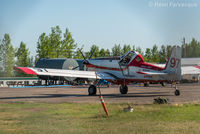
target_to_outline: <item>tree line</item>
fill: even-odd
[[[13,68],[14,66],[29,67],[33,67],[38,60],[42,58],[66,58],[83,59],[80,50],[83,51],[84,45],[79,48],[77,43],[76,43],[68,29],[66,28],[63,34],[59,26],[51,27],[51,31],[49,34],[45,33],[41,34],[38,39],[37,44],[36,56],[33,59],[33,56],[30,56],[30,52],[25,43],[23,42],[20,43],[19,47],[15,48],[13,46],[11,43],[11,39],[9,34],[4,34],[2,41],[0,38],[0,76],[3,77],[20,76],[24,76],[24,74],[18,73],[14,74]],[[89,57],[95,48],[95,51],[92,57],[93,58],[103,57],[120,56],[132,50],[140,53],[143,57],[146,62],[161,63],[165,63],[169,56],[173,45],[163,45],[159,48],[156,44],[151,48],[147,48],[143,52],[140,46],[131,45],[127,44],[122,45],[120,44],[115,44],[111,50],[106,48],[101,48],[97,45],[93,44],[88,52],[85,52],[86,57]],[[182,50],[182,57],[186,58],[187,57],[200,57],[200,42],[193,38],[191,42],[187,43],[183,39]]]
[[[27,45],[23,42],[21,42],[19,48],[14,48],[12,44],[11,43],[11,39],[9,35],[10,34],[4,34],[4,38],[1,40],[0,41],[0,77],[11,77],[15,75],[18,76],[23,76],[23,74],[19,73],[14,74],[14,72],[13,67],[16,66],[28,67],[33,67],[33,57],[30,57],[30,52],[26,46]]]

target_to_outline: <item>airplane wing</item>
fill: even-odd
[[[54,76],[72,77],[79,78],[83,78],[100,79],[111,80],[115,80],[115,78],[110,75],[106,73],[91,71],[87,71],[71,70],[55,69],[38,68],[21,67],[15,67],[13,68],[17,71],[23,72],[27,74],[37,75]]]

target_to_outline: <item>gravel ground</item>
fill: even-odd
[[[153,84],[148,87],[144,87],[141,85],[129,85],[129,90],[128,94],[122,95],[119,91],[119,86],[112,86],[109,88],[102,87],[101,90],[103,96],[106,103],[123,103],[146,104],[152,104],[154,99],[160,96],[162,96],[169,99],[170,103],[196,103],[200,102],[200,84],[179,84],[178,87],[182,95],[178,96],[174,96],[174,88],[171,88],[171,85],[166,85],[166,87],[162,87],[161,85],[157,84]],[[99,103],[100,101],[98,95],[98,91],[96,96],[88,96],[88,86],[76,86],[68,87],[70,86],[66,87],[51,87],[29,88],[0,88],[0,103],[11,102],[36,102],[59,103],[66,102],[85,103]]]

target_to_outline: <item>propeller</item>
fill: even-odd
[[[90,56],[89,59],[91,59],[96,49],[96,47],[95,47]]]
[[[80,49],[78,48],[79,51],[84,59],[85,61],[86,59],[86,58]]]
[[[73,68],[71,69],[74,70],[78,68],[80,66],[77,66]]]
[[[96,50],[96,47],[95,47],[90,55],[88,59],[86,59],[86,58],[82,51],[80,51],[82,50],[78,48],[78,49],[82,56],[84,60],[83,60],[82,64],[88,64],[88,61],[86,61],[91,59],[93,55]],[[80,66],[77,66],[72,69],[73,70],[74,70]]]

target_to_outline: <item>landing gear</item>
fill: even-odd
[[[174,83],[175,92],[174,90],[174,93],[177,97],[178,96],[180,95],[180,90],[178,90],[176,83],[175,81],[173,84],[172,82],[172,88]]]
[[[95,95],[96,95],[96,86],[94,85],[90,85],[88,89],[88,92],[90,96]]]
[[[159,83],[164,87],[167,85],[163,82]]]
[[[144,85],[144,87],[149,87],[149,82],[145,82]]]
[[[179,90],[175,90],[174,94],[177,96],[181,95],[180,94],[180,91]]]
[[[127,94],[128,90],[128,89],[127,85],[121,85],[120,88],[120,93],[123,94]]]

